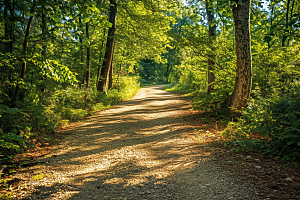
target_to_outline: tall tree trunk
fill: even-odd
[[[103,54],[102,56],[103,52],[104,40],[106,30],[104,27],[104,30],[102,42],[100,51],[99,56],[99,62],[97,75],[96,84],[96,89],[98,86],[100,75],[102,63],[102,58]]]
[[[270,23],[271,28],[272,30],[273,17],[274,7],[272,4],[271,12]],[[270,41],[268,41],[268,49],[270,49],[271,45],[270,46]],[[269,50],[268,52],[268,57],[269,55]]]
[[[30,16],[29,19],[25,34],[25,38],[23,42],[23,48],[22,52],[25,57],[25,55],[27,50],[28,44],[28,36],[29,36],[32,23],[33,19],[33,16]],[[24,59],[26,58],[24,58],[22,63],[21,66],[21,73],[20,77],[21,81],[23,81],[25,76],[26,66],[26,61]],[[20,90],[20,84],[17,84],[14,95],[12,99],[12,103],[15,103],[17,100]]]
[[[120,68],[119,69],[117,78],[119,78],[122,68],[123,58],[122,59],[120,64]]]
[[[45,35],[48,30],[47,29],[47,24],[46,15],[44,14],[42,14],[42,24],[43,30],[42,28],[43,33],[44,37],[43,35],[43,40],[47,39],[46,38],[46,37]],[[47,50],[47,43],[44,43],[42,46],[42,55],[45,56],[46,56]]]
[[[239,115],[243,107],[245,107],[249,100],[251,91],[252,79],[252,60],[251,49],[250,26],[250,12],[251,0],[235,0],[236,4],[232,6],[233,13],[235,25],[235,36],[237,63],[236,76],[236,80],[234,90],[231,97],[231,106],[230,115],[235,116]]]
[[[14,40],[13,42],[14,32],[14,23],[10,23],[10,52],[13,52],[13,44]],[[14,12],[15,6],[15,0],[13,0],[13,6],[11,10],[11,19],[14,19],[14,15],[15,11]]]
[[[113,67],[114,55],[114,51],[113,51],[111,63],[109,74],[109,80],[108,89],[111,89],[113,85]]]
[[[9,19],[8,14],[9,0],[5,0],[4,15],[5,22],[4,27],[5,40],[6,40],[4,44],[5,44],[5,52],[9,52],[9,46],[10,42],[8,41],[9,39],[9,33],[10,35],[9,30],[10,22],[7,20]]]
[[[293,14],[294,4],[296,0],[293,0],[293,1],[291,9],[290,18],[290,22],[292,20]]]
[[[284,34],[282,40],[282,47],[286,46],[285,45],[285,42],[288,36],[286,35],[289,31],[288,30],[289,26],[288,28],[289,16],[289,14],[290,0],[287,0],[287,4],[286,17],[286,22],[285,27],[286,27],[284,31]]]
[[[47,29],[47,24],[46,15],[44,14],[42,14],[42,30],[44,35],[43,37],[44,43],[46,39],[45,33],[46,35]],[[47,45],[45,42],[42,46],[42,54],[46,59],[47,49]],[[43,82],[41,84],[41,91],[44,92],[45,92],[45,86]],[[44,77],[43,79],[43,75],[41,75],[41,81],[43,81]]]
[[[110,29],[109,27],[106,45],[106,51],[105,53],[103,66],[101,70],[100,79],[97,89],[99,91],[104,93],[107,94],[107,81],[109,70],[111,65],[113,52],[115,41],[114,34],[115,36],[116,27],[117,7],[117,0],[111,0],[110,3],[110,9],[109,18],[109,22],[112,23],[112,27]]]
[[[122,68],[123,61],[125,54],[125,50],[123,50],[122,58],[120,64],[119,71],[118,69],[117,81],[119,79]]]
[[[87,64],[86,68],[87,66],[86,77],[86,88],[89,88],[90,84],[90,48],[88,45],[87,50],[86,66]],[[86,39],[89,40],[89,24],[87,21],[86,26]]]
[[[166,74],[166,83],[168,83],[169,73],[170,65],[172,64],[168,63],[167,65]]]
[[[5,18],[4,27],[4,38],[6,41],[4,43],[4,54],[8,52],[8,48],[9,42],[8,43],[9,35],[9,22],[7,21],[8,17],[8,10],[9,2],[10,1],[6,0],[4,2],[4,20]],[[11,70],[11,67],[9,67],[10,69],[8,72],[7,69],[8,67],[5,63],[3,67],[1,64],[1,78],[2,78],[1,82],[5,82],[7,77],[8,77]],[[8,91],[10,98],[12,95],[10,89],[8,85],[6,85],[5,88],[5,93],[7,93]]]
[[[216,28],[214,16],[212,12],[212,4],[211,6],[209,0],[207,0],[205,1],[206,9],[207,19],[209,26],[209,38],[211,46],[211,50],[213,51],[215,49],[213,44],[214,38],[216,34]],[[212,53],[211,53],[207,62],[208,66],[208,70],[207,74],[208,78],[207,77],[208,83],[208,88],[207,92],[210,93],[213,88],[213,83],[215,80],[215,76],[213,72],[212,71],[215,64],[214,58],[214,54]]]
[[[84,56],[83,52],[84,54],[83,49],[83,42],[82,37],[79,37],[80,47],[80,70],[81,72],[81,68],[83,65]],[[83,86],[84,84],[84,80],[83,78],[80,84],[80,89],[82,84]],[[80,17],[79,19],[80,26],[82,29],[82,25],[81,22],[82,22]]]
[[[9,0],[5,0],[4,3],[4,18],[9,20],[4,23],[5,38],[6,42],[4,44],[4,52],[6,53],[10,52],[11,53],[13,52],[14,26],[13,19],[14,21],[15,5],[15,0],[13,0],[12,4],[12,8]],[[8,66],[10,67],[4,66],[4,69],[10,68],[9,69],[6,76],[10,82],[10,83],[14,82],[13,81],[12,71],[12,67],[10,66]],[[6,89],[7,94],[11,97],[13,96],[13,89],[11,84],[10,84]],[[10,12],[10,17],[8,14],[8,9]],[[6,70],[2,72],[5,73]]]
[[[294,4],[296,0],[293,0],[290,14],[289,19],[290,17],[289,21],[291,22],[293,15]],[[290,27],[289,32],[290,36],[292,34],[292,30]],[[290,41],[291,40],[288,40],[288,45]]]
[[[166,82],[169,83],[171,78],[172,81],[171,77],[172,78],[171,74],[172,76],[171,72],[172,74],[172,70],[174,63],[171,63],[169,66],[169,68],[167,77]],[[175,59],[174,58],[174,60],[175,60]]]
[[[65,47],[63,39],[64,37],[66,27],[65,29],[65,24],[63,21],[64,26],[62,34],[61,47],[60,63],[62,65],[63,65],[62,60],[63,55],[64,51],[64,45]]]

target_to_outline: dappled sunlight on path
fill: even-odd
[[[86,122],[77,127],[73,133],[52,151],[53,157],[42,158],[38,161],[44,163],[29,168],[22,173],[23,177],[27,177],[26,188],[30,188],[27,192],[21,191],[20,196],[25,199],[104,199],[182,199],[182,191],[176,189],[176,185],[168,182],[181,174],[187,173],[200,164],[208,160],[209,154],[196,144],[190,135],[193,126],[186,124],[183,117],[189,113],[190,102],[180,97],[169,93],[162,90],[162,86],[153,86],[143,88],[129,101],[117,105],[110,109],[103,111],[92,117]],[[31,175],[46,174],[45,178],[41,180],[32,180]]]

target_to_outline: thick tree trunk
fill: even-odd
[[[96,88],[98,87],[100,75],[102,63],[102,53],[103,55],[102,51],[103,53],[104,39],[106,30],[104,27],[104,30],[102,42],[99,56],[99,62],[97,75],[96,84]]]
[[[236,5],[233,5],[232,8],[234,18],[235,26],[235,36],[237,63],[236,76],[236,80],[234,90],[231,97],[231,105],[230,116],[238,116],[243,107],[245,107],[249,100],[251,91],[252,79],[252,59],[251,50],[250,27],[250,12],[251,0],[236,0]]]
[[[114,58],[114,54],[113,52],[112,57],[111,64],[109,74],[109,80],[108,89],[111,89],[113,85],[113,66]]]
[[[209,26],[209,36],[210,44],[212,44],[211,49],[212,50],[214,50],[213,43],[216,32],[216,25],[214,24],[215,22],[214,16],[211,10],[212,10],[212,6],[210,5],[209,0],[206,0],[206,9],[207,19]],[[208,93],[210,93],[213,88],[213,83],[215,80],[215,76],[213,72],[212,71],[215,64],[214,58],[214,54],[212,52],[209,56],[210,60],[209,58],[207,62],[208,66],[208,79],[207,77],[208,83]]]
[[[108,75],[112,60],[113,51],[114,49],[115,39],[114,37],[116,29],[117,6],[117,0],[111,0],[110,3],[110,9],[109,18],[109,22],[112,23],[112,27],[109,29],[107,38],[106,47],[106,51],[105,53],[103,66],[101,70],[100,79],[97,89],[99,91],[104,93],[107,94],[107,81]]]
[[[30,16],[26,30],[25,34],[25,38],[23,42],[23,48],[22,52],[25,57],[25,55],[27,50],[28,44],[28,36],[29,36],[32,23],[33,19],[33,16]],[[25,76],[26,66],[26,61],[24,59],[26,58],[24,58],[22,63],[21,66],[21,73],[20,77],[21,81],[23,81]],[[17,84],[14,95],[12,99],[12,103],[15,103],[17,100],[20,90],[20,84]]]
[[[86,88],[89,88],[90,84],[90,48],[88,45],[87,50],[86,66],[87,64],[86,68],[87,66],[86,70],[87,68],[86,75]],[[87,21],[86,26],[86,39],[89,40],[89,24]]]

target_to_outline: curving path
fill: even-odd
[[[110,109],[102,111],[77,128],[73,133],[54,149],[51,154],[56,156],[39,159],[40,164],[31,167],[18,174],[24,181],[19,187],[16,199],[80,199],[84,200],[95,199],[141,200],[174,199],[192,200],[229,199],[258,199],[255,195],[255,188],[247,182],[242,182],[235,178],[235,175],[223,170],[214,157],[194,142],[191,136],[192,125],[188,125],[182,117],[189,114],[190,102],[176,95],[163,91],[163,85],[144,87],[129,101],[117,105]],[[31,178],[36,175],[45,175],[44,179],[36,180]]]

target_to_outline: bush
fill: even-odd
[[[267,99],[263,99],[252,101],[247,109],[244,110],[242,115],[238,122],[229,124],[227,128],[223,133],[224,137],[232,141],[233,150],[241,149],[247,149],[251,147],[262,152],[263,155],[274,156],[289,161],[300,161],[300,98],[298,97],[291,99],[281,98]]]
[[[32,136],[30,124],[28,122],[28,115],[19,109],[15,108],[11,108],[1,105],[0,106],[0,156],[1,154],[0,160],[0,164],[9,163],[12,161],[13,157],[12,155],[14,154],[23,152],[25,149],[34,146],[25,140]]]
[[[59,126],[61,120],[61,116],[58,114],[54,112],[54,110],[49,107],[44,107],[41,103],[36,106],[28,107],[24,108],[24,112],[28,113],[29,117],[28,122],[32,128],[33,133],[34,132],[45,132],[52,133],[54,132],[56,127]]]
[[[228,109],[229,107],[226,102],[228,98],[228,94],[224,92],[216,90],[214,90],[209,94],[204,91],[198,94],[193,100],[193,105],[194,109],[209,112],[213,112],[217,114],[228,115]]]

